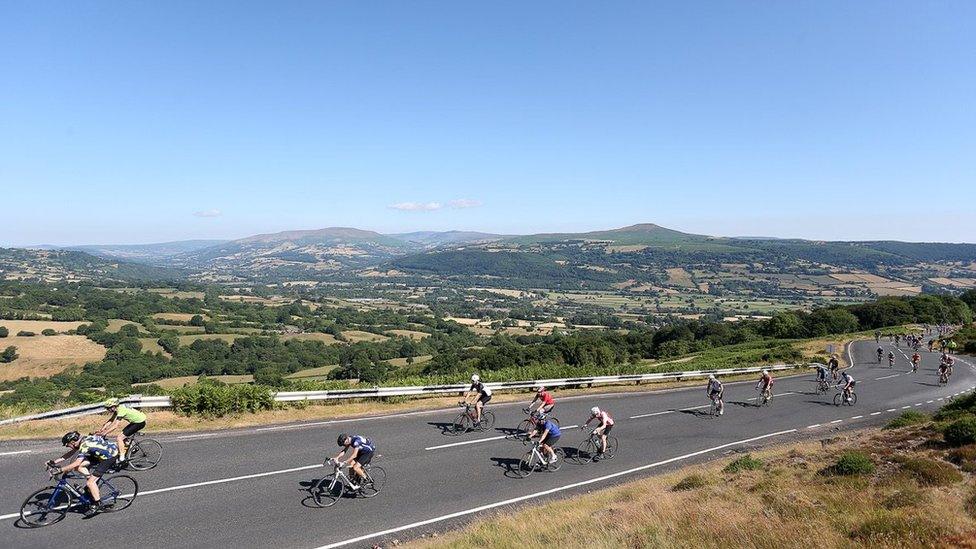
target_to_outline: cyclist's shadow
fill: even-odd
[[[440,430],[442,435],[452,435],[451,428],[453,427],[453,423],[449,422],[428,422],[428,424]]]
[[[513,458],[491,457],[490,459],[494,464],[495,466],[503,468],[505,477],[516,479],[520,478],[516,472],[516,471],[522,461],[518,458]]]

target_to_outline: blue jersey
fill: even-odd
[[[360,453],[369,452],[373,452],[375,449],[373,442],[366,437],[358,436],[352,436],[352,441],[350,446],[355,449],[359,449]]]
[[[554,422],[550,420],[546,420],[544,423],[540,423],[537,428],[540,434],[544,432],[548,429],[549,433],[548,437],[557,437],[561,436],[561,432],[558,426]]]

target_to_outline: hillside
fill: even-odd
[[[67,250],[80,251],[103,258],[119,259],[147,263],[163,263],[177,256],[194,252],[203,249],[222,244],[227,241],[221,240],[188,240],[160,243],[123,245],[94,245],[72,246],[61,248]]]
[[[48,282],[71,281],[91,281],[101,283],[113,281],[124,282],[135,282],[183,279],[187,274],[184,270],[168,267],[152,266],[134,262],[104,259],[81,251],[18,249],[0,248],[0,279],[9,280],[36,280]]]

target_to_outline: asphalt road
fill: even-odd
[[[73,512],[60,523],[41,529],[24,529],[16,515],[25,496],[48,483],[42,462],[61,453],[56,441],[0,443],[0,538],[4,547],[56,547],[69,543],[76,547],[280,547],[366,547],[394,539],[410,539],[430,530],[447,530],[488,510],[515,503],[569,495],[630,480],[753,446],[828,435],[832,430],[858,428],[881,424],[907,409],[934,409],[950,397],[976,388],[976,359],[960,357],[949,385],[941,388],[937,380],[938,353],[923,352],[922,369],[910,375],[909,349],[901,346],[894,369],[876,363],[874,342],[859,342],[848,349],[856,364],[851,373],[858,382],[858,405],[834,407],[833,392],[817,397],[812,374],[777,380],[771,407],[756,407],[754,381],[726,385],[726,415],[718,420],[707,416],[708,403],[702,388],[582,396],[557,400],[556,414],[565,426],[582,423],[595,403],[615,417],[620,449],[616,459],[581,466],[568,461],[557,473],[538,472],[527,479],[514,478],[509,469],[525,451],[522,444],[505,439],[503,430],[446,437],[441,431],[458,410],[424,411],[387,416],[157,437],[164,445],[164,461],[154,470],[136,474],[142,493],[128,510],[87,519]],[[370,436],[379,446],[376,462],[390,474],[386,490],[374,499],[348,499],[327,510],[308,506],[306,486],[326,473],[322,461],[336,452],[335,437],[340,430]],[[498,419],[496,428],[514,427],[523,417],[520,403],[492,405]],[[567,429],[560,443],[569,451],[587,436],[581,430]]]

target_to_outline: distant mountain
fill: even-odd
[[[181,265],[203,272],[203,277],[216,280],[229,278],[266,279],[319,279],[350,270],[373,266],[400,255],[422,250],[423,246],[371,231],[342,227],[334,227],[316,230],[300,230],[258,235],[226,242],[172,258]]]
[[[514,237],[507,241],[522,244],[551,243],[577,241],[605,241],[620,245],[635,245],[668,244],[698,242],[707,242],[726,239],[686,233],[662,227],[655,224],[646,223],[629,226],[617,229],[579,233],[547,233]]]
[[[102,258],[115,258],[148,263],[159,263],[171,258],[224,243],[226,240],[187,240],[161,243],[125,245],[90,245],[59,247],[50,247],[56,249],[61,249],[85,252]]]
[[[188,273],[179,269],[147,265],[126,261],[101,258],[81,251],[63,250],[16,249],[0,248],[0,279],[42,280],[48,282],[71,281],[89,281],[100,283],[111,281],[130,283],[176,280],[185,278]]]
[[[478,232],[466,231],[444,231],[440,232],[432,231],[420,231],[416,232],[395,234],[389,236],[405,241],[432,247],[454,244],[493,241],[504,239],[506,237],[502,235]]]

